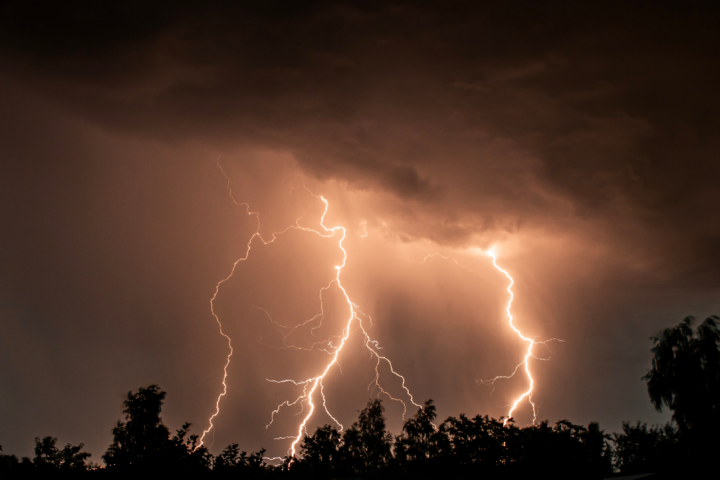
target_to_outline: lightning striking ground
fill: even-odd
[[[347,262],[347,252],[343,245],[347,232],[345,227],[337,226],[329,228],[325,226],[325,219],[329,206],[328,201],[322,196],[313,194],[306,186],[302,186],[309,194],[323,203],[324,211],[320,220],[321,231],[301,226],[298,219],[294,224],[282,231],[273,233],[267,241],[259,234],[260,226],[259,213],[250,211],[249,204],[237,201],[233,195],[229,178],[218,161],[218,166],[227,180],[227,189],[230,197],[236,205],[245,207],[247,214],[257,218],[257,229],[248,241],[245,255],[235,262],[228,276],[217,283],[214,294],[210,302],[212,314],[218,324],[221,335],[227,339],[229,351],[224,368],[222,381],[223,389],[217,398],[215,412],[208,420],[209,426],[199,439],[202,446],[205,437],[214,427],[213,420],[220,414],[220,401],[227,393],[227,371],[230,364],[233,351],[231,338],[223,332],[222,323],[214,309],[214,304],[221,286],[233,276],[239,263],[248,259],[253,241],[257,238],[265,245],[273,242],[282,234],[290,230],[300,230],[316,234],[324,238],[330,238],[340,233],[338,248],[344,253],[341,265],[335,266],[336,274],[334,279],[320,291],[321,313],[300,325],[301,326],[324,316],[322,294],[335,284],[342,293],[349,308],[349,315],[338,344],[333,345],[332,337],[324,342],[316,342],[311,348],[320,343],[325,343],[326,348],[320,350],[332,356],[320,375],[300,381],[289,379],[268,381],[274,383],[290,383],[302,387],[302,394],[293,401],[287,400],[278,405],[272,412],[269,426],[274,420],[275,415],[283,408],[301,404],[301,413],[305,411],[305,401],[309,408],[307,413],[298,427],[297,435],[279,437],[279,439],[294,439],[288,451],[291,460],[295,456],[298,444],[306,432],[307,424],[315,410],[314,396],[319,389],[324,411],[343,431],[343,426],[328,409],[323,387],[323,381],[333,366],[339,365],[338,360],[340,354],[352,332],[360,330],[364,338],[364,345],[376,359],[375,377],[368,387],[372,391],[379,389],[378,395],[385,394],[392,400],[400,402],[404,406],[403,419],[407,410],[407,405],[402,399],[394,397],[381,387],[379,380],[379,365],[386,362],[392,374],[401,380],[403,388],[411,403],[419,408],[406,384],[405,378],[395,371],[391,361],[386,356],[378,354],[379,346],[377,340],[372,340],[364,326],[361,316],[369,319],[372,326],[372,319],[361,311],[352,300],[341,282],[341,273]],[[297,327],[293,327],[283,337],[283,343],[286,348],[299,348],[285,343],[287,336]],[[267,310],[260,307],[254,307],[265,312],[273,324],[283,327],[272,320]],[[358,328],[352,329],[353,321],[358,322]]]
[[[495,253],[491,250],[484,252],[492,258],[493,266],[499,271],[506,276],[509,282],[507,289],[509,297],[506,309],[509,325],[522,340],[528,343],[528,348],[523,360],[510,376],[500,377],[495,377],[492,382],[500,378],[509,378],[515,375],[520,366],[524,366],[525,371],[529,382],[528,389],[517,398],[513,403],[503,423],[504,426],[512,416],[519,403],[527,397],[528,401],[532,407],[533,413],[533,424],[535,424],[537,415],[536,412],[536,406],[532,399],[532,393],[534,386],[534,381],[529,366],[529,360],[533,355],[533,348],[536,343],[533,339],[526,337],[522,333],[513,323],[514,318],[511,312],[512,303],[514,299],[514,294],[511,287],[514,285],[514,280],[507,271],[501,268],[497,263],[497,258]]]
[[[517,366],[511,375],[507,376],[499,376],[488,382],[482,383],[493,383],[499,379],[505,379],[513,377],[522,366],[527,376],[529,384],[527,390],[517,397],[511,406],[507,416],[504,420],[503,425],[506,425],[513,415],[520,402],[527,398],[533,410],[533,426],[536,422],[537,418],[536,406],[532,399],[532,394],[535,382],[530,370],[529,361],[531,357],[540,360],[544,360],[534,356],[533,349],[537,344],[547,345],[547,342],[554,341],[564,342],[560,339],[554,338],[548,340],[540,341],[527,337],[514,325],[514,318],[511,312],[512,303],[514,299],[514,294],[511,287],[514,285],[514,280],[509,273],[497,264],[497,258],[492,249],[485,252],[492,260],[493,266],[504,275],[505,275],[509,282],[507,290],[510,297],[506,309],[509,325],[518,336],[529,345],[522,362]]]
[[[533,351],[534,346],[540,344],[546,345],[550,341],[558,341],[562,342],[562,340],[554,338],[549,340],[539,341],[525,336],[514,324],[514,318],[511,311],[514,295],[512,288],[514,284],[514,280],[508,272],[498,265],[497,261],[497,257],[493,250],[489,249],[481,252],[490,257],[494,268],[500,272],[508,279],[509,283],[507,289],[509,296],[508,302],[505,310],[508,320],[509,326],[523,341],[527,342],[527,349],[522,362],[516,366],[513,372],[509,375],[497,376],[490,380],[481,380],[480,382],[485,385],[494,385],[497,380],[513,378],[522,366],[528,379],[528,388],[518,397],[513,402],[502,424],[506,425],[521,402],[526,398],[531,406],[533,413],[533,426],[536,422],[537,418],[536,406],[532,399],[532,394],[534,387],[535,381],[530,370],[529,363],[530,358],[534,358],[540,360],[545,360],[534,356]],[[439,257],[445,260],[451,260],[460,268],[472,273],[478,273],[459,263],[456,259],[442,255],[438,253],[434,253],[426,256],[422,261],[416,263],[424,263],[430,258]]]
[[[406,404],[400,399],[390,396],[378,383],[379,374],[377,368],[382,361],[387,363],[393,375],[399,377],[402,381],[402,386],[414,406],[422,407],[415,402],[409,390],[405,385],[405,378],[395,371],[390,360],[377,352],[378,345],[377,341],[372,340],[362,324],[362,320],[357,313],[364,315],[350,298],[340,279],[341,273],[347,262],[347,252],[343,245],[347,232],[344,227],[338,226],[329,228],[325,226],[325,219],[329,206],[328,201],[322,196],[313,195],[311,191],[310,194],[321,201],[325,207],[320,224],[326,234],[295,224],[298,229],[314,233],[324,237],[333,237],[338,231],[342,234],[337,246],[343,253],[342,265],[336,266],[336,277],[331,283],[335,283],[342,293],[347,303],[350,313],[339,344],[335,348],[331,359],[326,365],[321,375],[301,381],[289,380],[267,380],[276,383],[292,383],[296,385],[303,385],[303,394],[293,402],[285,402],[277,407],[276,412],[283,406],[301,403],[306,400],[310,409],[298,427],[297,434],[289,449],[289,456],[293,457],[296,453],[298,443],[306,432],[307,423],[315,410],[313,396],[319,386],[324,408],[327,415],[343,429],[342,425],[328,410],[323,389],[323,380],[333,366],[337,364],[339,355],[346,343],[352,331],[351,327],[354,320],[358,320],[358,325],[364,336],[366,348],[377,358],[375,379],[373,383],[379,387],[380,391],[392,399],[403,404],[405,413],[407,409]],[[306,389],[311,386],[309,391]]]

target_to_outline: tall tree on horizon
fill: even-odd
[[[693,330],[692,325],[694,317],[688,316],[677,326],[665,329],[651,339],[655,345],[652,349],[652,367],[643,378],[647,381],[648,394],[655,408],[661,412],[664,405],[673,412],[672,418],[678,426],[680,438],[692,464],[704,464],[714,457],[713,453],[720,444],[717,434],[720,423],[720,330],[717,325],[720,320],[717,316],[710,316]]]
[[[316,432],[311,436],[306,435],[303,439],[301,446],[301,453],[302,459],[299,463],[301,468],[311,472],[317,478],[328,478],[334,470],[340,470],[342,461],[340,452],[341,446],[341,435],[333,426],[325,425],[317,428]]]
[[[648,394],[655,408],[660,412],[666,405],[673,413],[673,418],[682,433],[711,424],[716,426],[720,417],[720,330],[717,325],[720,320],[717,316],[709,317],[693,331],[692,326],[695,317],[688,316],[677,326],[665,329],[651,339],[655,345],[652,349],[652,367],[643,378],[647,381]]]
[[[123,411],[126,421],[119,421],[113,429],[113,442],[102,457],[108,467],[134,467],[158,462],[166,449],[169,437],[169,430],[163,423],[160,415],[166,394],[158,385],[154,384],[147,387],[140,387],[137,393],[129,392],[125,401]]]
[[[392,436],[387,430],[384,414],[385,409],[380,399],[369,400],[366,408],[361,411],[357,422],[347,429],[344,434],[341,454],[344,466],[355,473],[364,474],[371,474],[378,471],[387,466],[392,457]]]
[[[436,408],[432,400],[427,400],[422,408],[419,409],[415,415],[404,422],[402,434],[397,437],[395,443],[395,456],[399,463],[404,464],[413,463],[417,465],[424,465],[427,460],[438,456],[440,448],[438,444],[442,435],[438,435],[438,430],[433,422],[437,416],[436,412]]]

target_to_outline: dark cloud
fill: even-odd
[[[168,140],[195,138],[229,149],[238,143],[289,150],[317,178],[342,178],[357,189],[385,189],[403,198],[435,202],[458,213],[457,222],[494,223],[477,208],[490,199],[503,202],[502,213],[524,223],[544,223],[559,217],[588,216],[613,224],[621,221],[643,222],[673,248],[683,242],[712,245],[683,228],[682,240],[669,232],[673,224],[692,221],[694,231],[719,212],[707,201],[701,214],[695,203],[717,175],[717,163],[710,160],[717,151],[718,68],[713,47],[718,25],[717,11],[710,2],[648,4],[552,2],[509,2],[489,7],[470,2],[447,2],[441,10],[431,3],[350,2],[213,4],[159,4],[127,3],[99,7],[92,3],[62,4],[8,2],[4,7],[3,40],[6,62],[15,65],[16,74],[74,110],[110,128]],[[570,203],[571,211],[551,203],[548,196]],[[459,192],[455,178],[473,178]],[[523,160],[509,158],[518,151],[528,157]]]

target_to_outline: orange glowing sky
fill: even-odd
[[[187,420],[199,434],[213,424],[204,439],[214,453],[235,441],[246,451],[266,447],[270,456],[284,455],[304,425],[351,424],[372,394],[384,398],[391,431],[399,432],[405,408],[433,398],[440,417],[462,413],[505,416],[519,398],[513,415],[521,425],[533,422],[525,357],[534,379],[532,398],[538,419],[598,422],[609,432],[623,420],[665,421],[649,404],[641,379],[649,365],[650,335],[690,314],[700,317],[720,312],[720,204],[716,201],[720,73],[716,58],[717,14],[702,7],[656,7],[588,2],[504,2],[492,7],[459,1],[437,6],[415,2],[301,2],[227,6],[114,4],[77,13],[72,6],[33,8],[12,1],[0,8],[1,114],[0,243],[0,443],[9,453],[29,454],[34,436],[54,435],[62,442],[85,443],[96,462],[107,446],[126,391],[157,382],[169,393],[163,416],[172,429]],[[303,395],[303,386],[271,379],[304,381],[313,398],[287,406]],[[512,286],[513,331],[506,314]]]

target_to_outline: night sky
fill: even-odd
[[[528,384],[524,374],[486,386],[480,381],[512,373],[527,348],[507,324],[508,282],[483,252],[493,248],[499,265],[512,275],[516,324],[529,338],[564,340],[536,346],[531,362],[538,419],[598,422],[608,431],[618,431],[622,421],[666,422],[670,414],[654,412],[641,379],[650,367],[650,336],[692,314],[700,318],[720,313],[720,61],[720,15],[713,2],[278,2],[176,2],[4,1],[0,7],[0,443],[7,454],[31,455],[34,436],[57,436],[60,444],[84,442],[97,463],[109,444],[126,392],[155,382],[168,392],[163,418],[173,430],[188,420],[200,434],[215,410],[229,348],[209,307],[218,282],[228,277],[259,225],[241,202],[259,215],[263,239],[294,224],[321,230],[322,196],[329,202],[324,225],[345,227],[347,260],[340,277],[348,295],[372,321],[362,321],[419,403],[432,397],[441,418],[462,413],[501,416]],[[205,440],[214,454],[233,441],[247,451],[266,447],[270,455],[285,455],[290,441],[273,439],[297,433],[299,405],[282,409],[266,430],[273,409],[300,394],[303,387],[266,381],[317,376],[330,357],[311,344],[342,332],[349,311],[336,284],[323,293],[324,321],[296,329],[283,341],[278,324],[296,326],[320,313],[320,290],[330,283],[343,259],[338,240],[292,228],[267,245],[254,238],[249,256],[220,287],[213,307],[234,347],[216,427]],[[323,385],[328,407],[343,425],[350,425],[368,399],[376,365],[356,327]],[[391,395],[408,401],[397,378],[382,363],[379,381]],[[404,407],[383,395],[391,430],[399,434]],[[532,423],[532,408],[524,401],[514,415],[519,426]],[[307,428],[334,421],[317,408]]]

